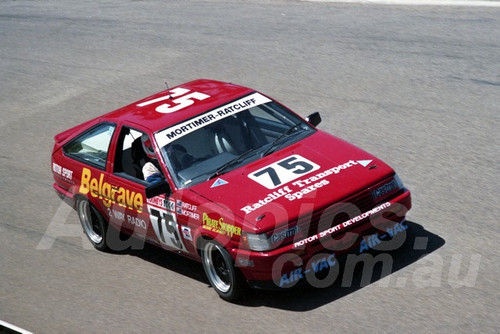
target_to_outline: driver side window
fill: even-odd
[[[144,151],[142,144],[141,137],[146,134],[142,132],[125,126],[123,126],[119,136],[117,146],[114,167],[114,174],[120,174],[137,179],[144,182],[144,177],[142,169],[145,164],[151,160]]]

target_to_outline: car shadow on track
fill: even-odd
[[[136,240],[137,243],[130,249],[128,249],[119,253],[134,256],[182,275],[209,285],[209,282],[206,276],[201,263],[191,259],[189,259],[177,254],[144,242]]]
[[[326,287],[319,288],[307,283],[287,289],[275,290],[252,290],[241,300],[236,303],[242,306],[253,307],[263,306],[298,312],[308,311],[332,302],[359,290],[384,278],[390,281],[380,282],[380,286],[388,288],[402,288],[411,283],[405,278],[392,278],[392,274],[414,263],[443,246],[446,240],[426,230],[419,224],[407,221],[408,233],[404,233],[404,238],[396,249],[389,251],[376,250],[372,249],[361,254],[348,254],[337,259],[338,263],[334,281]],[[200,263],[151,245],[143,243],[134,248],[121,252],[132,256],[136,256],[144,260],[203,283],[210,286]],[[328,274],[318,279],[328,282]]]
[[[250,297],[239,303],[251,307],[258,307],[263,306],[298,312],[308,311],[332,302],[359,290],[368,285],[375,283],[384,288],[405,288],[413,283],[408,279],[404,277],[395,278],[390,275],[416,262],[420,259],[440,248],[445,244],[445,240],[437,235],[426,230],[419,224],[407,221],[408,231],[400,247],[391,251],[371,250],[360,255],[352,254],[343,256],[338,259],[339,266],[337,271],[331,278],[333,283],[323,288],[315,287],[307,283],[290,289],[274,291],[255,290]],[[384,281],[376,282],[384,278]]]

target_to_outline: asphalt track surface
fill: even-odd
[[[260,333],[376,333],[473,332],[496,333],[500,332],[499,259],[499,213],[500,10],[496,8],[386,6],[285,1],[1,1],[0,6],[0,142],[1,193],[0,208],[0,319],[37,333],[161,333],[237,332]],[[366,282],[359,267],[342,285],[342,274],[329,288],[317,289],[306,286],[283,292],[256,291],[238,305],[222,301],[209,286],[200,264],[151,247],[121,254],[102,253],[91,249],[83,235],[76,216],[53,192],[49,158],[55,133],[163,89],[165,79],[171,86],[196,78],[211,78],[250,86],[271,95],[304,116],[320,110],[324,119],[320,127],[360,146],[394,166],[413,194],[414,205],[408,216],[412,232],[400,250],[389,253],[393,261],[389,274],[376,267]]]

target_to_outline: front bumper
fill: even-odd
[[[258,252],[239,249],[230,250],[236,264],[251,286],[258,288],[289,288],[307,276],[328,269],[337,265],[336,257],[347,252],[351,252],[357,248],[357,253],[361,253],[371,248],[375,248],[382,242],[391,240],[395,235],[406,230],[405,218],[406,214],[411,207],[411,196],[410,191],[405,189],[404,192],[371,210],[327,230],[320,230],[315,234],[311,234],[307,237],[298,239],[282,247],[266,252]]]

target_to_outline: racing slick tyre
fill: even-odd
[[[108,250],[108,245],[106,239],[107,223],[102,216],[98,211],[87,199],[83,198],[79,198],[77,201],[77,211],[79,218],[80,222],[85,233],[89,240],[95,248],[101,251]]]
[[[202,263],[207,277],[212,287],[214,288],[221,298],[227,301],[235,301],[242,297],[248,286],[241,273],[234,265],[234,261],[226,250],[217,243],[211,240],[207,240],[202,246],[201,253]]]

